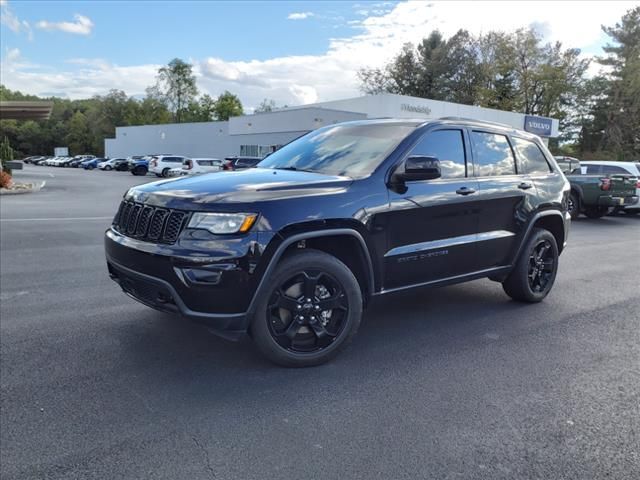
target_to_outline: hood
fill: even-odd
[[[125,195],[128,199],[147,204],[171,208],[207,210],[207,204],[232,204],[276,200],[293,197],[325,195],[342,193],[353,182],[352,178],[297,171],[253,168],[248,170],[229,172],[218,172],[144,184],[133,188]]]

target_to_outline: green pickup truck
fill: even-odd
[[[637,204],[639,200],[636,192],[637,178],[631,175],[618,174],[610,175],[591,175],[586,173],[586,167],[581,167],[579,160],[572,157],[556,156],[556,160],[571,185],[571,192],[569,202],[569,209],[572,219],[576,218],[582,213],[590,218],[599,218],[605,215],[614,208]]]

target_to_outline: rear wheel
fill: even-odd
[[[313,250],[304,250],[290,255],[279,264],[268,280],[269,290],[259,301],[251,326],[251,334],[258,348],[270,360],[279,365],[291,367],[304,367],[317,365],[327,362],[346,346],[355,334],[360,324],[362,312],[362,295],[358,282],[349,268],[336,258],[326,253]]]
[[[573,221],[579,216],[580,212],[580,200],[578,194],[575,192],[573,190],[570,194],[568,202],[568,211],[570,214]]]
[[[596,219],[600,218],[604,216],[609,212],[609,208],[607,207],[589,207],[584,209],[584,213],[587,217],[592,219]]]
[[[169,174],[170,169],[168,168],[166,168],[162,170],[162,172],[161,176],[166,178],[167,176],[168,178]]]
[[[535,227],[513,269],[502,285],[505,293],[515,300],[525,302],[533,303],[542,301],[550,291],[554,283],[557,272],[559,252],[555,238],[549,231]]]

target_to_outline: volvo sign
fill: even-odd
[[[544,117],[526,115],[525,118],[524,130],[528,132],[536,134],[540,136],[547,137],[551,136],[552,126],[552,119]]]

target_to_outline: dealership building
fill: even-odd
[[[164,154],[182,155],[194,158],[201,157],[223,158],[236,155],[263,156],[284,144],[314,129],[340,122],[373,118],[422,118],[426,121],[446,117],[459,117],[500,123],[537,134],[545,140],[558,136],[559,123],[557,119],[533,116],[512,112],[393,94],[379,94],[280,109],[270,112],[234,117],[227,121],[117,127],[115,138],[105,139],[105,155],[112,158],[135,155]]]

